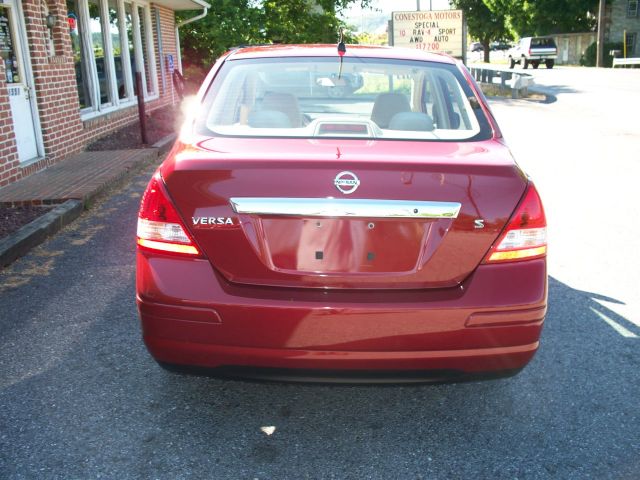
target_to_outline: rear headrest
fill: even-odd
[[[302,120],[297,97],[292,94],[287,93],[273,92],[270,91],[265,93],[261,106],[262,109],[267,110],[276,110],[285,113],[289,119],[290,123],[289,127],[297,128],[302,126]]]
[[[255,128],[291,128],[291,122],[288,116],[283,112],[276,110],[254,110],[249,113],[248,120],[248,126]]]
[[[430,131],[434,130],[434,126],[433,121],[429,115],[421,112],[401,112],[394,115],[389,123],[389,129],[394,130],[421,131]]]
[[[408,100],[406,96],[400,93],[390,92],[392,93],[382,93],[377,96],[374,104],[371,116],[371,120],[375,122],[380,128],[388,128],[391,118],[396,114],[402,112],[410,112],[411,108]]]

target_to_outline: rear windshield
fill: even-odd
[[[350,57],[344,59],[342,66],[337,55],[333,58],[303,57],[229,60],[224,63],[206,94],[196,128],[201,134],[225,136],[268,137],[339,137],[426,140],[473,140],[490,138],[491,132],[488,122],[464,77],[454,65],[431,62],[404,61]]]
[[[532,38],[531,43],[531,47],[535,47],[554,48],[556,47],[554,40],[551,38]]]

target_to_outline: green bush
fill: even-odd
[[[608,68],[612,68],[612,63],[613,57],[608,53],[612,50],[616,50],[623,51],[623,44],[620,42],[609,42],[604,44],[603,57],[604,66]],[[597,47],[597,43],[595,41],[586,49],[584,54],[580,60],[580,64],[584,66],[596,66]]]

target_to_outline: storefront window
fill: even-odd
[[[147,39],[147,24],[146,19],[145,8],[141,7],[138,7],[138,13],[140,21],[141,38],[142,42],[143,50],[143,55],[145,72],[150,72],[149,51],[149,45]],[[146,88],[149,93],[153,92],[153,85],[152,80],[150,75],[146,75]]]
[[[127,95],[124,74],[122,48],[121,38],[119,21],[118,17],[117,4],[115,0],[109,0],[108,4],[110,36],[114,58],[117,90],[119,100],[125,99]]]
[[[138,93],[132,87],[135,83],[133,74],[136,70],[136,51],[142,59],[145,71],[141,71],[146,88],[146,98],[155,92],[153,79],[155,74],[154,46],[147,41],[146,33],[151,26],[144,12],[147,7],[121,0],[67,0],[69,28],[74,58],[80,105],[85,112],[98,112],[114,108],[123,104],[129,104]],[[132,17],[139,12],[139,22]],[[128,60],[123,52],[128,51]],[[139,31],[134,31],[139,23]],[[123,18],[118,12],[124,12]]]
[[[124,4],[125,10],[125,25],[127,36],[129,48],[129,53],[131,61],[133,75],[134,95],[138,96],[137,87],[135,80],[135,72],[137,71],[136,64],[136,58],[134,44],[133,22],[132,15],[132,6],[129,2]]]
[[[0,5],[0,56],[5,68],[5,79],[6,83],[20,83],[21,81],[17,58],[14,48],[14,44],[12,30],[10,26],[9,11],[4,6]]]
[[[67,0],[68,23],[71,38],[72,50],[74,59],[76,82],[77,81],[79,101],[81,109],[91,106],[89,90],[87,65],[81,46],[81,41],[78,3],[77,0]]]
[[[104,47],[104,36],[102,31],[100,6],[96,0],[89,0],[89,9],[90,19],[89,23],[91,43],[95,60],[98,79],[98,85],[100,98],[100,102],[104,104],[109,102],[109,90],[107,80],[108,78],[106,70]]]

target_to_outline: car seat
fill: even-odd
[[[402,112],[411,112],[409,101],[404,94],[393,92],[382,93],[377,96],[375,100],[371,115],[371,120],[377,124],[381,128],[389,128],[389,124],[393,116]]]

